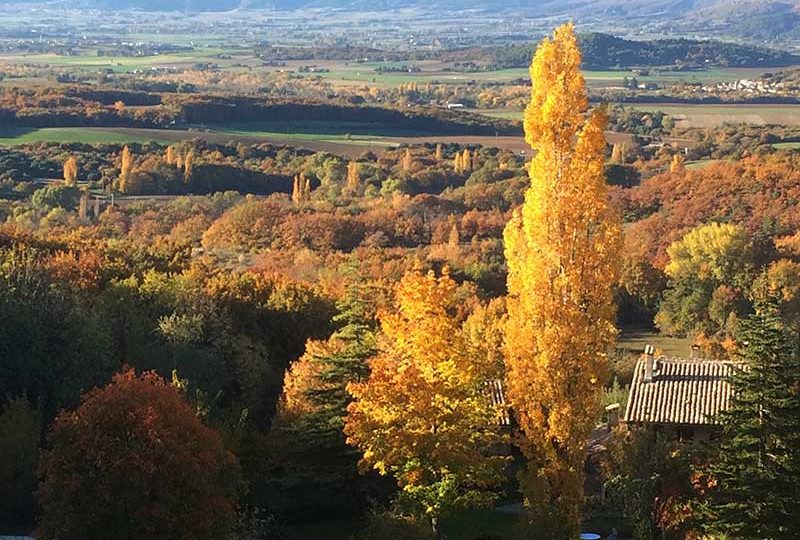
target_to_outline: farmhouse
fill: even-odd
[[[628,424],[645,425],[658,430],[669,430],[682,439],[709,440],[718,432],[717,414],[729,407],[732,391],[730,379],[737,366],[735,362],[711,360],[698,358],[655,357],[652,346],[648,346],[643,356],[636,365],[623,421]]]

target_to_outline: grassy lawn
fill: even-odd
[[[109,129],[95,128],[4,128],[0,129],[0,145],[10,146],[29,143],[40,142],[75,143],[93,144],[112,143],[118,144],[136,142],[142,143],[151,142],[164,142],[154,138],[120,132]]]
[[[496,109],[471,109],[469,112],[480,114],[494,118],[509,120],[514,120],[521,121],[523,117],[523,111],[514,109],[504,108],[500,108]]]
[[[658,353],[660,350],[664,355],[685,357],[689,356],[693,340],[688,338],[675,338],[664,336],[653,330],[631,329],[622,329],[618,341],[618,347],[633,352],[643,352],[645,345],[653,345]]]
[[[273,122],[239,123],[216,125],[208,126],[212,133],[219,134],[224,134],[237,137],[251,137],[285,141],[300,141],[333,143],[358,146],[395,146],[398,142],[386,140],[387,137],[427,137],[430,133],[410,130],[396,129],[387,124],[379,123],[310,121],[292,121],[290,122]]]
[[[213,57],[223,52],[225,49],[213,48],[199,48],[190,52],[137,57],[96,56],[96,51],[88,51],[84,54],[71,56],[51,54],[32,54],[0,55],[0,61],[79,68],[90,70],[110,69],[119,72],[129,71],[157,66],[184,65],[190,65],[198,62],[213,61]]]
[[[774,148],[779,149],[789,150],[800,149],[800,142],[782,142],[780,143],[776,143],[772,145]]]
[[[705,159],[701,160],[691,161],[685,164],[686,169],[692,170],[696,170],[701,169],[709,165],[718,161],[714,159]]]

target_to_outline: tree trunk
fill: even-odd
[[[430,519],[432,531],[435,539],[437,540],[441,539],[441,534],[439,530],[438,523],[438,516],[434,515],[430,517]]]

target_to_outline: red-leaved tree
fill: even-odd
[[[115,375],[110,385],[87,392],[77,410],[62,412],[54,422],[49,438],[49,447],[42,461],[43,480],[38,492],[42,512],[38,538],[46,540],[79,539],[83,540],[218,539],[224,536],[236,520],[236,500],[241,483],[238,463],[233,454],[225,450],[219,434],[202,424],[179,392],[154,373],[145,373],[139,376],[130,370]]]

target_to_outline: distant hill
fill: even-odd
[[[680,35],[685,32],[707,35],[720,35],[758,40],[783,40],[800,38],[800,0],[460,0],[457,4],[449,0],[121,0],[75,0],[69,2],[69,6],[113,10],[136,9],[155,11],[226,11],[236,9],[275,8],[279,9],[324,8],[351,9],[355,11],[377,11],[413,7],[450,12],[463,10],[493,12],[516,11],[522,16],[571,18],[578,22],[608,23],[609,27],[623,25],[630,30],[645,28],[651,33],[663,30],[669,35]],[[0,0],[0,5],[20,3],[63,6],[66,0]]]
[[[589,69],[607,69],[662,66],[673,66],[677,68],[690,69],[694,67],[759,67],[768,68],[800,65],[800,56],[783,51],[767,48],[735,44],[718,41],[700,41],[685,39],[671,39],[644,41],[629,40],[601,33],[587,33],[579,36],[585,67]],[[494,69],[524,67],[528,65],[533,51],[533,45],[514,45],[491,49],[491,58],[489,62]]]
[[[768,48],[742,45],[718,41],[700,41],[685,39],[670,39],[646,41],[633,41],[599,33],[581,35],[581,45],[584,56],[586,67],[593,69],[599,69],[619,67],[624,68],[643,66],[709,66],[736,67],[780,67],[800,64],[800,57],[787,52]]]

